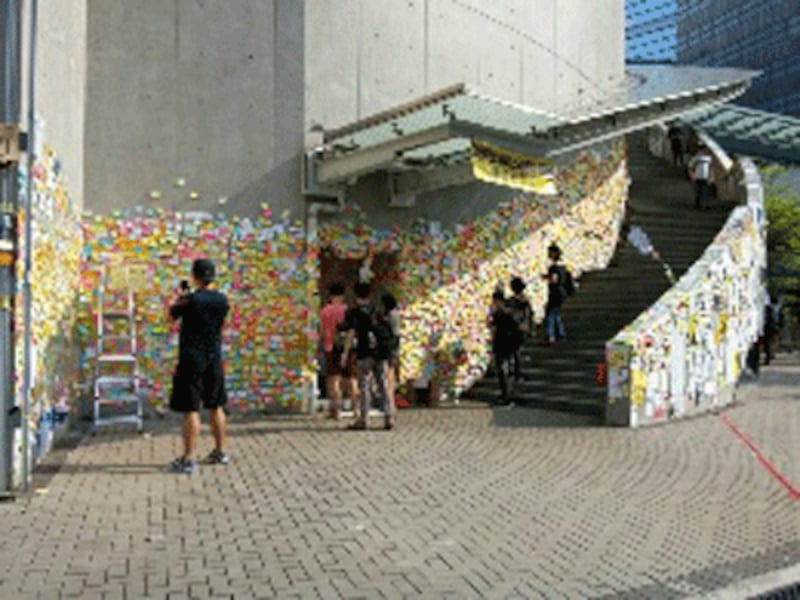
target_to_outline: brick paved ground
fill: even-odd
[[[404,411],[396,431],[344,432],[319,419],[267,420],[234,423],[230,443],[233,462],[227,467],[204,467],[193,477],[168,474],[163,465],[178,452],[176,421],[151,422],[152,436],[105,432],[82,441],[42,491],[0,506],[0,598],[158,598],[213,597],[382,598],[677,597],[704,593],[754,575],[800,562],[800,506],[716,415],[639,431],[602,429],[564,417],[524,413],[539,426],[502,427],[511,417],[478,406],[459,409]],[[725,412],[797,488],[800,476],[800,361],[783,361],[765,372],[759,385],[743,385],[737,396],[745,402]]]

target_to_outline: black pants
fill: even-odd
[[[510,398],[509,389],[509,374],[512,352],[504,351],[498,352],[494,350],[494,355],[495,369],[497,372],[501,395],[501,402],[505,404],[509,402]]]
[[[698,179],[695,182],[695,208],[699,209],[703,208],[703,204],[705,199],[710,196],[711,189],[708,180]]]
[[[751,345],[746,357],[746,365],[755,375],[759,375],[760,361],[760,340]]]
[[[180,357],[176,371],[173,377],[173,385],[170,398],[170,410],[183,413],[199,411],[201,406],[207,409],[214,409],[226,406],[227,400],[222,362],[220,358],[205,359],[190,355]]]

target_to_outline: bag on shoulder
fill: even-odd
[[[392,352],[396,350],[399,345],[399,340],[395,334],[391,325],[388,319],[382,316],[373,316],[373,329],[375,336],[375,346],[373,349],[375,356],[382,359],[391,356]]]
[[[567,296],[571,296],[575,293],[576,289],[575,283],[572,275],[570,271],[565,267],[563,267],[562,276],[563,274],[563,287],[565,292]]]

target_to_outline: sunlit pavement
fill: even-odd
[[[229,466],[201,466],[194,476],[169,474],[165,466],[178,452],[178,420],[149,421],[145,437],[123,429],[83,438],[56,474],[39,473],[34,493],[0,506],[0,598],[195,598],[218,597],[376,598],[681,597],[704,594],[800,562],[800,499],[791,492],[800,486],[800,360],[795,354],[762,371],[761,381],[740,386],[736,406],[721,413],[642,430],[605,429],[561,415],[528,412],[524,427],[498,427],[491,410],[482,406],[402,411],[395,431],[385,432],[376,418],[369,432],[349,432],[321,417],[235,420],[231,425]],[[210,435],[204,430],[201,450],[210,450]]]

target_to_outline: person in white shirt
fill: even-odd
[[[702,210],[705,198],[711,195],[711,174],[712,158],[707,148],[701,145],[689,164],[689,171],[695,187],[695,208]]]

